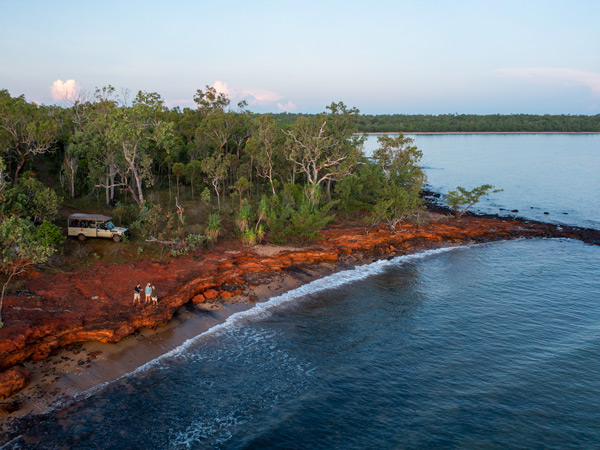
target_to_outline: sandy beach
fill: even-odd
[[[24,363],[25,368],[31,372],[32,377],[29,385],[3,403],[6,410],[2,427],[11,427],[11,422],[27,415],[43,414],[57,407],[67,406],[82,396],[92,395],[110,383],[136,371],[158,358],[173,351],[186,342],[199,336],[225,321],[233,314],[253,308],[257,303],[266,301],[300,286],[345,268],[341,266],[325,263],[294,270],[290,273],[274,273],[261,276],[260,284],[250,287],[242,295],[198,305],[187,305],[179,310],[168,324],[155,330],[144,328],[114,344],[91,341],[72,345],[41,361]],[[11,405],[19,408],[10,413]],[[272,249],[266,248],[266,253],[272,253]]]
[[[231,315],[329,274],[385,258],[414,253],[424,250],[468,243],[527,237],[568,237],[595,243],[599,238],[597,231],[526,222],[510,221],[498,218],[468,217],[458,222],[438,214],[426,225],[405,224],[402,229],[392,232],[384,227],[365,233],[363,228],[333,227],[323,232],[323,239],[311,247],[294,248],[263,245],[244,251],[216,249],[202,255],[201,260],[174,260],[167,266],[150,261],[144,264],[99,268],[91,273],[63,274],[58,280],[64,287],[56,291],[57,275],[34,279],[30,287],[45,296],[29,302],[55,302],[56,307],[67,308],[48,323],[47,315],[33,308],[23,326],[31,327],[34,320],[40,321],[30,344],[5,338],[3,347],[21,345],[19,352],[5,355],[24,358],[20,365],[31,374],[31,382],[24,388],[0,402],[4,415],[3,426],[10,426],[10,422],[28,415],[37,415],[69,403],[80,394],[89,392],[134,371],[227,320]],[[117,273],[132,280],[127,270],[140,271],[154,279],[163,275],[163,284],[172,286],[156,309],[152,305],[132,307],[130,294],[116,295],[111,290],[103,293],[95,311],[90,310],[90,304],[82,302],[81,294],[96,288],[99,277]],[[66,321],[60,317],[72,317],[77,308],[81,308],[84,320]],[[20,328],[15,320],[12,325],[16,337],[21,340],[27,330]],[[41,349],[50,353],[45,357],[25,358],[29,348],[37,355]],[[112,342],[115,331],[126,334],[115,343],[98,342],[103,339]],[[8,305],[20,305],[20,299],[14,297]],[[21,306],[13,312],[23,315]],[[50,284],[54,291],[46,290]]]

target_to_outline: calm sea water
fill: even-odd
[[[171,354],[75,403],[24,423],[9,436],[0,437],[7,448],[220,448],[228,449],[293,448],[301,449],[492,448],[600,448],[600,247],[569,240],[536,239],[501,242],[439,250],[379,262],[327,277],[231,317],[228,322],[190,341]],[[493,147],[495,136],[486,136]]]
[[[504,190],[483,200],[475,209],[481,212],[517,216],[537,220],[600,229],[600,134],[569,135],[565,134],[498,135],[474,135],[421,135],[411,136],[423,154],[422,163],[425,167],[429,183],[435,191],[445,193],[460,186],[470,189],[483,184],[491,184]],[[365,146],[366,153],[371,155],[377,144],[377,136],[369,136]]]

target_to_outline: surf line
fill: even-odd
[[[122,375],[112,380],[104,382],[87,390],[73,395],[73,401],[82,400],[100,391],[110,384],[146,371],[156,366],[167,359],[176,357],[201,339],[211,335],[217,335],[242,326],[250,321],[260,320],[268,317],[273,310],[294,300],[314,294],[341,287],[381,273],[388,268],[401,265],[409,262],[423,259],[451,251],[469,248],[479,244],[468,244],[427,250],[417,253],[399,256],[386,260],[380,260],[367,264],[358,266],[352,269],[344,270],[315,280],[285,293],[256,304],[249,309],[232,314],[223,322],[214,326],[198,335],[188,339],[180,345],[133,370]]]

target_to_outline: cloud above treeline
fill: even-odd
[[[235,104],[242,101],[246,101],[249,106],[258,106],[264,108],[270,108],[282,112],[292,112],[297,110],[297,106],[290,100],[275,92],[262,89],[257,89],[237,88],[231,87],[225,82],[218,80],[213,83],[215,90],[225,95]],[[58,79],[50,87],[50,91],[52,98],[56,101],[71,101],[77,99],[83,92],[81,86],[73,79],[69,79],[65,81]],[[165,103],[169,106],[193,106],[193,100],[180,98],[175,100],[165,99]]]
[[[539,81],[543,80],[562,84],[584,86],[590,89],[594,95],[600,95],[600,74],[592,72],[561,68],[504,68],[496,71],[498,74],[515,78],[527,79],[534,81]]]
[[[277,93],[268,90],[258,89],[244,89],[232,88],[225,82],[218,80],[213,83],[215,90],[228,96],[233,102],[237,102],[245,100],[251,106],[259,106],[264,107],[273,106],[277,106],[279,111],[293,111],[297,109],[296,105],[289,100],[285,103],[280,102],[284,97]]]
[[[81,91],[81,87],[77,84],[75,80],[71,79],[67,80],[63,82],[61,79],[57,79],[50,88],[50,90],[52,97],[55,101],[68,100],[75,99],[79,95]]]

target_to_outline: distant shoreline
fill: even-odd
[[[481,134],[497,135],[520,134],[572,134],[577,135],[582,134],[600,134],[600,132],[586,131],[588,132],[573,132],[551,131],[478,131],[442,132],[400,132],[394,131],[392,132],[360,132],[355,135],[397,135],[401,134],[408,135],[458,135]]]

